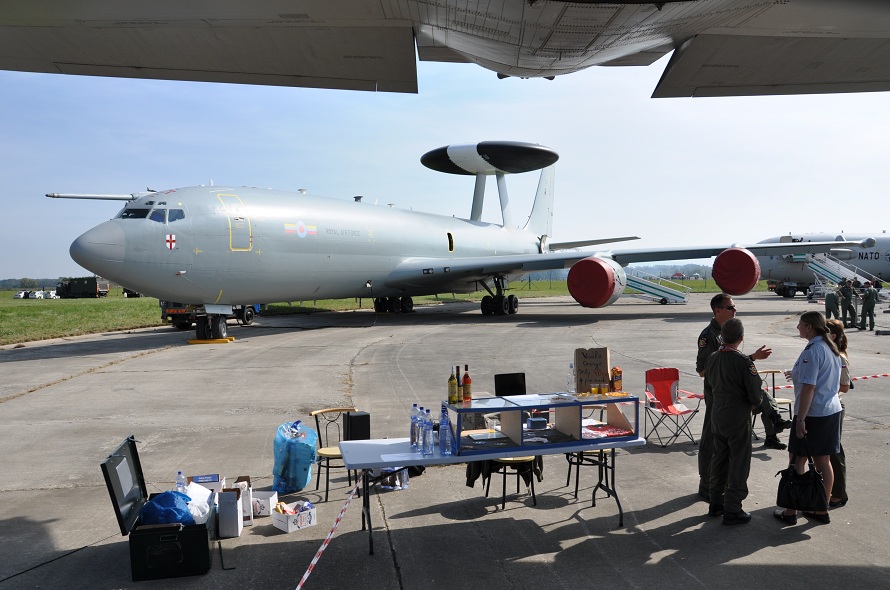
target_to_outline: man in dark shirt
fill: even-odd
[[[752,360],[737,349],[743,340],[743,327],[740,320],[733,318],[723,324],[721,331],[723,343],[707,360],[705,368],[705,379],[711,386],[711,425],[713,440],[713,450],[709,486],[709,516],[715,517],[723,514],[723,525],[743,524],[750,521],[751,515],[742,509],[742,502],[748,495],[747,481],[750,470],[752,425],[750,417],[752,410],[760,406],[764,394],[761,388],[762,381]]]
[[[841,305],[842,313],[842,320],[844,327],[849,328],[855,327],[857,319],[857,314],[854,301],[854,292],[851,279],[841,284],[840,293],[842,297]],[[850,318],[848,321],[848,313]]]
[[[730,295],[721,293],[712,298],[710,304],[714,316],[709,324],[701,333],[698,340],[698,350],[696,364],[696,372],[704,378],[704,370],[707,359],[722,343],[720,336],[721,327],[726,321],[735,317],[736,308]],[[704,422],[699,446],[698,461],[700,480],[698,493],[703,499],[708,500],[709,494],[709,476],[712,450],[710,410],[711,386],[705,377],[703,387],[705,406]],[[783,451],[787,446],[779,441],[777,434],[791,426],[791,422],[782,419],[772,396],[766,395],[761,407],[765,408],[762,418],[766,434],[765,446]],[[767,359],[773,350],[762,346],[749,356],[752,361]]]

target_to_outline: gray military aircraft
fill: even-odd
[[[779,295],[793,297],[797,291],[808,292],[814,283],[814,275],[818,273],[836,283],[837,279],[852,278],[854,274],[865,280],[879,279],[883,282],[890,279],[890,237],[886,233],[875,234],[873,246],[865,248],[847,245],[830,249],[827,253],[832,258],[827,260],[807,255],[780,254],[776,253],[758,256],[762,278],[776,282],[775,292]],[[846,240],[853,244],[860,242],[867,236],[821,233],[806,233],[781,236],[766,239],[762,243],[822,241],[841,241]]]
[[[556,152],[543,146],[519,142],[486,142],[443,147],[426,153],[420,160],[434,170],[477,177],[470,218],[449,217],[368,204],[266,189],[202,186],[126,195],[76,195],[51,193],[49,197],[114,199],[128,201],[116,217],[84,233],[71,244],[70,255],[81,266],[136,291],[168,301],[183,302],[198,310],[197,337],[223,338],[226,334],[226,315],[231,314],[233,305],[332,298],[374,298],[376,311],[407,312],[413,308],[412,297],[447,292],[487,291],[480,304],[484,315],[516,314],[519,300],[506,292],[509,281],[539,270],[570,268],[567,281],[571,295],[584,307],[603,307],[620,298],[628,281],[623,267],[628,263],[716,256],[713,275],[719,286],[735,296],[749,291],[761,276],[755,254],[813,252],[839,246],[836,241],[656,249],[584,251],[579,248],[635,239],[631,236],[551,243]],[[505,175],[542,170],[531,213],[521,228],[513,222]],[[497,224],[481,220],[487,176],[495,175],[503,223]]]
[[[82,75],[240,83],[395,92],[417,92],[416,57],[424,61],[475,63],[504,77],[552,77],[596,66],[648,66],[670,52],[674,52],[654,93],[654,97],[729,96],[884,91],[890,89],[890,6],[886,0],[576,0],[436,0],[389,0],[381,3],[362,0],[216,0],[212,2],[147,2],[44,0],[6,0],[0,4],[0,69]]]

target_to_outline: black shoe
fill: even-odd
[[[727,525],[745,524],[751,521],[751,514],[742,510],[741,512],[737,513],[724,513],[723,518],[722,524]]]
[[[724,514],[724,509],[722,505],[710,505],[708,512],[708,516],[713,518],[714,517],[720,516]]]
[[[776,436],[767,436],[764,442],[764,446],[771,449],[781,450],[785,450],[787,448],[786,444],[781,442]]]
[[[809,519],[817,520],[819,523],[826,524],[830,523],[830,515],[827,513],[824,514],[806,511],[805,510],[802,514]]]
[[[773,515],[776,519],[780,520],[787,524],[792,525],[797,525],[797,515],[796,511],[792,514],[785,514],[784,509],[780,509],[774,510]]]
[[[776,434],[780,433],[791,428],[794,423],[790,420],[783,420],[780,414],[776,413],[771,416],[771,420],[774,426]]]
[[[843,499],[841,500],[836,500],[838,501],[830,500],[829,503],[829,507],[832,508],[842,507],[845,506],[848,500],[847,499]]]

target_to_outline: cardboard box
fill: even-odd
[[[220,538],[230,538],[240,536],[243,529],[243,518],[241,504],[241,492],[240,488],[225,488],[219,492],[218,509],[218,534]]]
[[[252,493],[253,497],[252,506],[254,516],[270,516],[273,512],[274,507],[278,502],[278,495],[276,491],[255,491]]]
[[[289,533],[312,526],[317,524],[316,508],[312,508],[295,514],[283,514],[273,510],[271,514],[273,525],[284,532]],[[295,502],[287,505],[288,507],[295,510],[302,502]]]
[[[218,494],[222,489],[226,487],[226,479],[218,474],[207,474],[205,475],[200,475],[188,476],[188,482],[193,482],[198,483],[207,488],[217,493]]]
[[[236,478],[234,487],[238,487],[242,489],[241,500],[241,504],[243,523],[244,526],[250,526],[254,524],[252,502],[252,497],[253,493],[249,476],[240,476]],[[245,486],[240,484],[247,484]]]
[[[101,463],[101,468],[111,499],[122,535],[129,536],[129,548],[132,579],[136,581],[206,574],[212,563],[211,540],[214,536],[215,510],[213,494],[210,499],[210,514],[206,523],[198,525],[167,524],[153,525],[142,525],[139,519],[141,508],[149,498],[136,446],[135,438],[131,436],[122,443],[119,448]]]

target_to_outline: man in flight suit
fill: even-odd
[[[748,495],[747,481],[750,470],[752,426],[750,417],[752,410],[759,407],[764,394],[761,388],[762,381],[752,360],[737,349],[743,340],[743,327],[740,320],[733,318],[724,323],[721,330],[723,344],[708,358],[705,368],[705,380],[711,384],[712,392],[711,426],[713,435],[713,453],[710,471],[709,504],[709,516],[715,517],[723,514],[723,525],[745,524],[751,520],[751,514],[742,510],[742,502]]]
[[[869,319],[869,330],[874,331],[875,319],[874,310],[878,299],[877,290],[872,285],[870,281],[866,281],[864,289],[861,296],[862,305],[861,310],[861,316],[858,328],[860,330],[866,330],[866,319]]]
[[[698,340],[698,350],[696,364],[696,372],[703,377],[706,362],[710,355],[717,350],[722,343],[720,336],[721,327],[726,321],[735,317],[736,309],[730,295],[721,293],[712,298],[710,304],[714,316],[709,324],[701,333]],[[711,387],[706,377],[703,384],[705,407],[704,422],[699,446],[698,463],[700,478],[698,495],[707,501],[709,497],[710,466],[712,450],[710,409]],[[767,435],[764,446],[782,450],[787,446],[779,441],[777,434],[791,426],[791,422],[782,419],[772,396],[766,395],[762,403],[763,413],[761,417]],[[749,356],[752,361],[767,359],[773,350],[762,346]]]
[[[836,319],[840,319],[839,306],[839,295],[837,291],[833,289],[831,289],[826,292],[824,302],[826,319],[830,319],[833,317]]]
[[[855,327],[857,316],[856,310],[854,304],[854,292],[852,286],[852,281],[849,279],[841,285],[840,291],[842,299],[841,305],[842,309],[842,320],[844,327],[849,328]],[[847,319],[849,313],[850,320]]]

